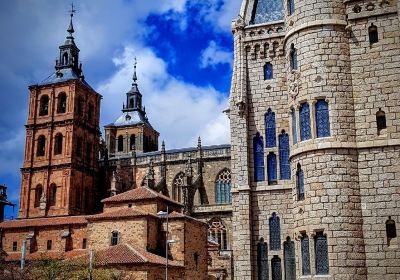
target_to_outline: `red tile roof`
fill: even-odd
[[[184,219],[195,222],[208,226],[208,224],[204,222],[187,215],[174,211],[168,215],[168,218],[173,220],[174,219]],[[166,219],[166,215],[161,215],[158,217],[165,219]]]
[[[157,192],[146,187],[138,187],[138,188],[131,190],[125,192],[108,198],[102,200],[102,202],[106,204],[109,203],[128,202],[132,201],[136,201],[152,199],[160,199],[165,201],[182,207],[183,205],[180,203],[168,197]]]
[[[162,257],[146,251],[139,249],[133,247],[126,244],[121,244],[109,247],[107,249],[96,252],[95,257],[95,263],[99,265],[111,265],[134,264],[141,264],[166,265],[166,259]],[[170,260],[168,262],[169,265],[177,267],[184,267],[179,262]]]
[[[7,221],[0,223],[0,228],[6,229],[13,228],[39,227],[44,226],[49,226],[72,225],[86,225],[87,223],[86,216],[64,216],[62,217],[55,217],[41,218],[23,219],[17,220]]]
[[[69,251],[64,253],[55,251],[40,252],[28,253],[26,255],[26,260],[39,260],[48,258],[57,259],[63,259],[67,258],[68,259],[72,258],[81,257],[87,254],[86,250],[72,250],[74,251]],[[9,252],[7,256],[5,258],[6,261],[19,261],[21,257],[21,252]]]
[[[118,210],[105,212],[98,214],[90,216],[86,216],[86,217],[89,221],[98,220],[107,220],[112,219],[127,218],[131,218],[148,217],[159,218],[158,217],[154,215],[129,208],[123,208],[125,209],[120,209]]]

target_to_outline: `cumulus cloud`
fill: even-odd
[[[233,59],[233,53],[230,51],[221,47],[214,41],[210,41],[210,42],[207,48],[203,50],[200,60],[200,66],[201,68],[214,67],[219,64],[227,64],[232,65]]]

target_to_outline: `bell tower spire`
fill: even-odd
[[[138,111],[142,114],[144,114],[144,109],[142,106],[142,96],[138,88],[137,77],[137,60],[135,56],[134,67],[134,72],[132,77],[133,81],[131,90],[130,91],[126,93],[126,106],[123,108],[123,112],[130,111]]]

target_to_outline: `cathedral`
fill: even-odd
[[[65,43],[60,46],[54,74],[29,88],[30,97],[18,219],[0,223],[1,245],[5,261],[14,262],[21,259],[21,245],[26,252],[24,259],[34,261],[44,252],[56,258],[86,255],[94,249],[99,266],[118,267],[137,279],[163,279],[163,264],[170,268],[169,279],[252,280],[338,279],[342,280],[400,280],[400,240],[398,236],[400,217],[400,0],[243,0],[238,17],[233,20],[234,60],[228,114],[230,121],[231,145],[203,146],[200,137],[193,147],[168,150],[146,112],[137,74],[141,65],[134,64],[130,89],[120,95],[124,101],[120,116],[105,126],[103,135],[99,126],[101,96],[86,82],[79,59],[79,50],[74,41],[72,15]],[[3,187],[0,211],[9,204]]]

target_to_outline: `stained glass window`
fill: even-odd
[[[281,280],[282,278],[281,263],[281,259],[277,256],[276,255],[272,258],[271,263],[271,268],[272,280]]]
[[[212,218],[208,223],[209,227],[208,232],[208,238],[215,242],[219,243],[219,249],[222,250],[227,250],[228,248],[227,235],[227,230],[225,226],[222,221],[218,218]]]
[[[292,43],[290,51],[290,65],[292,70],[297,70],[298,68],[297,51],[297,50]]]
[[[276,130],[275,113],[269,108],[266,114],[265,115],[266,143],[266,147],[275,147],[276,145]]]
[[[172,185],[173,191],[173,199],[179,202],[183,202],[183,194],[184,178],[184,174],[183,172],[179,172],[175,177],[173,181],[173,187]]]
[[[273,153],[269,153],[267,156],[267,168],[268,180],[268,184],[275,184],[277,181],[277,162],[276,155]]]
[[[330,127],[329,112],[329,108],[328,103],[324,100],[318,100],[315,105],[316,112],[315,113],[316,119],[316,123],[317,137],[326,137],[330,136]]]
[[[268,251],[267,244],[262,237],[260,240],[257,245],[257,261],[258,267],[257,265],[258,273],[258,279],[261,280],[267,280],[269,279],[268,264]]]
[[[220,172],[215,183],[215,202],[218,204],[227,204],[231,203],[232,199],[231,192],[231,173],[229,169],[224,169],[224,170]]]
[[[298,200],[304,200],[304,173],[301,167],[300,162],[297,166],[296,179],[296,184]]]
[[[280,174],[280,179],[285,180],[289,180],[291,175],[290,167],[289,154],[290,153],[289,146],[289,137],[287,133],[283,130],[281,134],[279,136],[279,154]]]
[[[287,3],[288,15],[292,15],[293,14],[295,9],[294,0],[287,0]]]
[[[269,220],[270,240],[270,249],[273,250],[280,250],[281,248],[280,226],[280,219],[276,214],[275,212],[274,212]]]
[[[269,62],[267,62],[264,66],[264,78],[265,80],[269,80],[273,79],[273,67],[271,63]]]
[[[315,239],[315,256],[316,274],[318,275],[322,275],[329,274],[329,267],[328,252],[327,239],[325,235],[324,236],[322,232],[320,232],[316,234]]]
[[[296,124],[297,126],[296,116],[296,112],[293,108],[291,111],[292,123],[292,132],[293,140],[293,144],[296,144],[297,142],[297,129]]]
[[[256,182],[263,181],[265,180],[264,163],[264,149],[262,136],[257,132],[257,133],[253,140],[254,158],[254,179]]]
[[[307,235],[305,234],[303,234],[301,238],[301,247],[302,265],[302,275],[310,275],[310,263],[309,244],[309,239]]]
[[[252,18],[252,23],[255,24],[267,23],[268,22],[283,20],[283,9],[284,11],[282,0],[255,0],[253,13]]]
[[[299,110],[300,120],[300,135],[301,141],[311,139],[311,135],[310,116],[310,111],[309,104],[307,103],[302,103]]]
[[[296,280],[296,267],[295,252],[295,248],[293,240],[292,242],[289,236],[287,239],[284,243],[284,252],[285,280]]]

